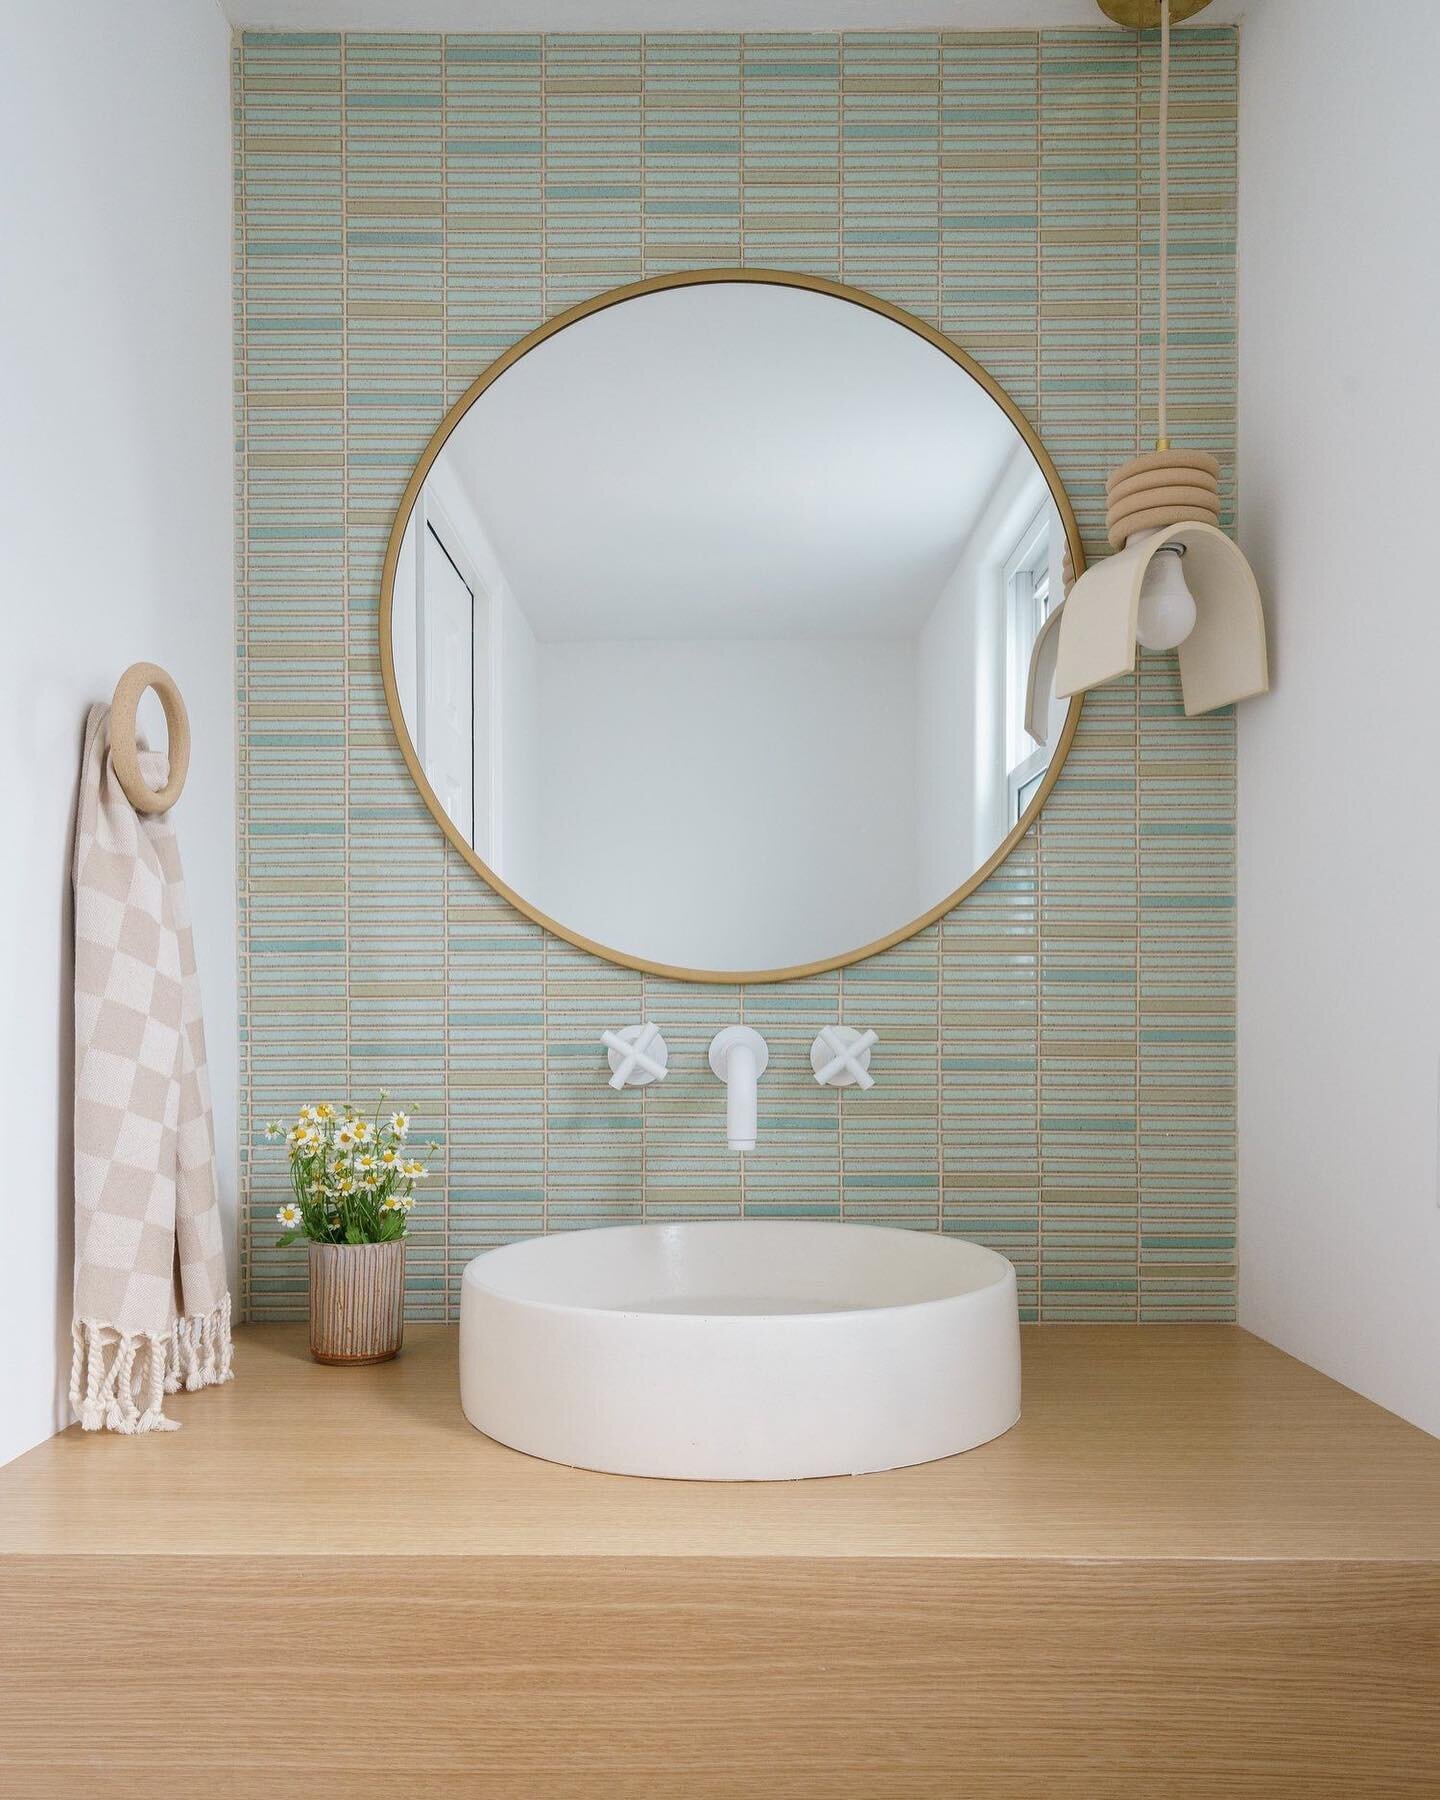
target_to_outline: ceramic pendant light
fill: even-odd
[[[1159,25],[1161,33],[1157,446],[1112,472],[1107,483],[1107,532],[1114,555],[1098,561],[1068,590],[1057,628],[1043,645],[1043,663],[1053,660],[1054,690],[1062,699],[1132,671],[1139,649],[1177,651],[1186,714],[1202,713],[1267,691],[1265,631],[1260,596],[1248,562],[1220,528],[1219,464],[1207,451],[1173,448],[1167,435],[1170,19],[1191,16],[1209,1],[1197,0],[1099,0],[1107,15],[1138,30]],[[1032,692],[1049,693],[1049,669],[1042,666],[1042,642],[1037,642],[1030,679]]]

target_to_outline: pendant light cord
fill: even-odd
[[[1107,481],[1106,533],[1112,550],[1121,551],[1139,535],[1163,532],[1171,538],[1174,526],[1191,523],[1219,527],[1220,521],[1220,463],[1203,450],[1172,450],[1168,436],[1169,266],[1169,115],[1172,0],[1159,0],[1156,10],[1145,0],[1144,20],[1157,19],[1161,29],[1158,137],[1158,336],[1155,450],[1138,455],[1112,472]],[[1144,386],[1143,280],[1136,298],[1142,315],[1136,321],[1137,380]],[[1137,249],[1143,274],[1145,232],[1142,203]],[[1138,397],[1134,426],[1138,437],[1144,422],[1143,394]],[[1137,71],[1143,99],[1143,60]]]
[[[1157,450],[1169,449],[1167,424],[1168,300],[1169,159],[1168,142],[1170,67],[1170,0],[1160,0],[1161,57],[1160,62],[1160,101],[1158,138],[1159,160],[1159,225],[1158,270],[1159,295],[1158,314]]]

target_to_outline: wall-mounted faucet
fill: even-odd
[[[763,1037],[752,1028],[737,1025],[724,1029],[711,1040],[708,1056],[711,1069],[727,1085],[727,1135],[730,1148],[738,1152],[753,1150],[757,1142],[758,1081],[768,1065],[768,1047]]]

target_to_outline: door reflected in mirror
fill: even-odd
[[[716,278],[639,291],[550,330],[479,382],[413,484],[390,550],[383,620],[391,711],[432,810],[513,899],[573,940],[630,962],[720,978],[833,964],[917,926],[966,886],[1043,800],[1055,751],[1068,742],[1066,704],[1044,699],[1026,716],[1031,647],[1061,595],[1069,507],[1017,413],[955,348],[859,296],[796,277]]]

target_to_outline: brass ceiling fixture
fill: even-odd
[[[1255,579],[1242,553],[1220,529],[1219,462],[1206,451],[1173,448],[1167,433],[1169,322],[1169,110],[1172,19],[1189,18],[1208,0],[1098,0],[1104,14],[1136,29],[1160,28],[1157,430],[1155,448],[1114,470],[1107,483],[1107,535],[1115,555],[1097,562],[1073,584],[1059,613],[1058,628],[1043,634],[1032,663],[1032,688],[1047,683],[1052,658],[1054,690],[1062,698],[1133,671],[1139,650],[1178,651],[1186,714],[1202,713],[1267,691],[1268,677],[1263,614]]]
[[[1154,30],[1161,26],[1161,0],[1098,0],[1101,11],[1114,22],[1133,30]],[[1210,5],[1210,0],[1171,0],[1169,21],[1173,24],[1184,22]]]

